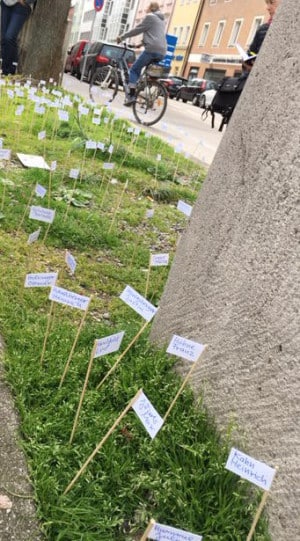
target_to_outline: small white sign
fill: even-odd
[[[156,156],[157,161],[161,161],[161,154],[157,154],[157,158]]]
[[[29,245],[38,240],[40,234],[41,228],[39,228],[39,229],[29,235],[27,242],[28,246]]]
[[[106,150],[105,149],[105,145],[104,143],[99,141],[97,144],[97,148],[102,151]]]
[[[55,171],[57,167],[57,161],[52,161],[50,165],[50,171]]]
[[[46,137],[46,131],[44,130],[38,133],[38,140],[44,140]]]
[[[187,216],[190,217],[192,212],[192,206],[180,200],[177,205],[177,209],[183,213]]]
[[[164,422],[162,418],[155,409],[149,400],[143,392],[142,392],[138,398],[134,402],[132,406],[133,409],[139,418],[152,439],[154,438],[162,426]]]
[[[167,349],[167,353],[169,353],[193,362],[195,362],[198,360],[205,348],[203,344],[181,337],[177,335],[173,335],[171,340]]]
[[[169,263],[169,254],[165,254],[161,253],[163,254],[151,254],[150,259],[150,266],[167,266]]]
[[[94,358],[100,357],[119,350],[123,337],[125,333],[123,331],[97,340]]]
[[[70,252],[66,251],[65,258],[65,262],[69,268],[72,274],[74,274],[76,269],[77,264],[75,259]]]
[[[153,540],[160,541],[202,541],[203,537],[199,535],[193,534],[186,531],[168,526],[163,524],[155,523],[152,528],[148,535],[148,538]]]
[[[100,117],[93,117],[92,119],[92,123],[96,125],[100,125]]]
[[[114,149],[114,146],[111,144],[108,149],[109,154],[112,154]]]
[[[42,156],[31,155],[27,154],[17,153],[17,155],[22,164],[26,167],[30,167],[48,170],[50,169],[48,165]]]
[[[80,171],[81,170],[77,169],[71,168],[69,174],[69,178],[76,179],[78,179]]]
[[[11,150],[9,149],[2,149],[1,147],[0,152],[0,160],[10,160],[11,156]]]
[[[55,216],[55,210],[50,209],[37,206],[32,206],[31,205],[30,210],[29,218],[32,219],[52,224]]]
[[[154,215],[154,209],[148,209],[146,212],[146,213],[145,217],[148,218],[152,218]]]
[[[154,306],[135,290],[129,286],[126,286],[122,293],[120,297],[123,301],[140,315],[148,322],[152,319],[157,311],[157,308]]]
[[[23,285],[27,288],[40,287],[52,287],[56,282],[58,273],[52,272],[54,273],[43,273],[27,274],[25,280],[25,284]]]
[[[36,104],[34,110],[34,112],[38,114],[43,115],[45,114],[45,107],[38,104]]]
[[[42,185],[38,184],[37,183],[35,190],[35,195],[41,198],[42,198],[46,195],[47,191]]]
[[[53,286],[51,289],[49,297],[50,300],[57,302],[61,304],[66,305],[82,310],[87,310],[90,300],[90,298],[67,290],[61,287]]]
[[[234,448],[232,448],[229,455],[225,468],[265,490],[269,490],[271,486],[276,470],[265,464]]]
[[[59,109],[61,110],[58,110],[58,116],[60,121],[64,121],[68,122],[69,120],[69,113],[67,111],[63,110]]]
[[[88,115],[89,113],[89,109],[85,107],[80,105],[78,108],[79,111],[81,115]]]
[[[103,165],[103,169],[109,170],[113,170],[115,166],[115,164],[113,163],[108,162],[104,162]]]
[[[86,141],[85,147],[87,150],[90,149],[97,149],[97,145],[96,141],[91,140],[87,140],[89,141]]]

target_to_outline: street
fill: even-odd
[[[188,154],[200,161],[207,166],[211,164],[220,141],[224,132],[219,132],[218,127],[220,122],[218,117],[216,120],[214,129],[212,130],[210,114],[206,120],[202,120],[201,115],[203,110],[191,104],[169,99],[168,102],[167,110],[162,120],[152,127],[142,127],[147,131],[164,139],[184,153]],[[89,85],[85,82],[81,82],[74,77],[68,74],[64,74],[63,79],[63,87],[69,91],[82,96],[88,100],[89,98]],[[133,117],[131,110],[123,106],[124,98],[124,93],[119,91],[111,106],[112,111],[119,114],[137,124]]]

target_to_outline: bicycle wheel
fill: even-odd
[[[148,80],[137,88],[136,96],[136,100],[133,105],[133,112],[137,121],[143,125],[150,126],[158,122],[163,116],[166,110],[167,104],[167,92],[164,86],[155,80]]]
[[[110,66],[105,66],[97,69],[92,77],[91,82],[89,88],[90,99],[96,103],[100,105],[105,105],[111,102],[115,97],[118,91],[118,76],[117,72],[114,67]]]

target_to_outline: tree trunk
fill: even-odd
[[[38,0],[33,13],[30,17],[24,28],[20,37],[20,50],[18,72],[38,80],[42,79],[47,81],[51,78],[58,82],[62,73],[65,53],[64,48],[64,42],[68,21],[68,15],[70,7],[70,0]]]

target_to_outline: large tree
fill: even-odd
[[[71,0],[37,0],[36,6],[33,13],[24,28],[20,41],[20,57],[18,71],[27,76],[31,76],[36,79],[41,79],[48,80],[51,78],[58,82],[63,69],[63,63],[65,54],[64,43],[68,22],[68,16]]]

